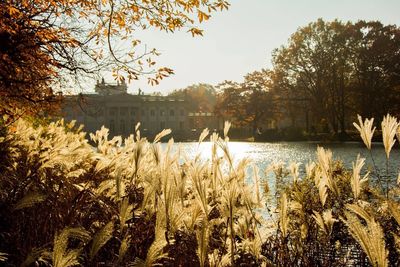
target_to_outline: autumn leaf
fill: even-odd
[[[200,23],[202,23],[204,21],[208,20],[210,17],[210,15],[208,15],[200,10],[198,10],[198,18]]]
[[[191,32],[192,36],[193,37],[197,35],[203,36],[203,30],[201,30],[197,28],[192,28],[187,32]]]

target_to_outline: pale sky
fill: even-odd
[[[400,26],[400,0],[279,0],[230,0],[231,5],[228,11],[214,13],[208,22],[199,25],[204,31],[204,37],[193,37],[184,31],[168,34],[150,29],[138,37],[150,47],[155,47],[163,54],[156,58],[158,65],[170,67],[175,71],[175,75],[165,79],[157,86],[148,86],[146,78],[141,81],[133,81],[128,88],[130,93],[136,93],[139,87],[146,93],[157,91],[165,94],[175,89],[183,88],[196,83],[208,83],[214,85],[226,80],[242,81],[243,76],[250,72],[264,68],[271,67],[271,52],[276,48],[287,43],[288,38],[300,27],[321,18],[327,21],[338,19],[343,21],[372,20],[378,20],[385,24],[395,24]]]

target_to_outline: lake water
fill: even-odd
[[[287,165],[292,162],[301,162],[300,173],[305,174],[304,167],[310,160],[315,160],[317,147],[321,146],[332,151],[334,159],[342,161],[347,168],[352,169],[352,164],[356,159],[359,153],[361,157],[366,158],[366,162],[362,170],[362,174],[374,170],[373,163],[370,153],[365,147],[363,143],[354,142],[338,143],[295,142],[263,143],[249,142],[229,142],[229,149],[236,162],[244,157],[249,158],[260,170],[259,175],[261,179],[268,182],[271,195],[276,192],[275,178],[271,172],[266,175],[265,170],[271,163],[281,161]],[[205,142],[199,145],[193,141],[189,143],[179,143],[182,151],[189,157],[193,157],[199,154],[203,161],[211,158],[211,142]],[[386,156],[383,144],[379,143],[373,143],[372,148],[372,156],[376,166],[380,174],[386,174]],[[390,154],[389,171],[392,178],[395,181],[399,172],[400,164],[400,153],[399,144],[396,143]],[[270,233],[272,220],[270,220],[271,214],[266,212],[264,209],[259,209],[266,222],[261,228],[262,234]],[[253,184],[252,175],[252,167],[247,170],[247,183]],[[273,209],[277,204],[275,198],[270,198],[268,202],[269,207]],[[372,171],[369,180],[376,180]]]
[[[315,160],[317,147],[321,146],[325,148],[329,148],[333,153],[334,159],[341,160],[347,168],[351,168],[352,164],[356,159],[358,154],[362,157],[367,159],[363,169],[365,173],[368,170],[373,170],[373,162],[371,158],[370,153],[365,147],[364,143],[354,142],[321,143],[313,142],[288,142],[268,143],[246,142],[229,142],[229,148],[231,153],[236,161],[244,157],[248,158],[259,167],[261,176],[265,177],[264,171],[271,163],[281,161],[287,165],[291,162],[300,162],[303,170],[305,164],[311,160]],[[211,142],[205,142],[200,145],[194,142],[180,143],[181,149],[189,156],[200,154],[202,159],[206,160],[211,157]],[[386,157],[384,148],[382,143],[372,143],[372,155],[376,166],[381,173],[386,173]],[[399,145],[397,141],[390,154],[389,167],[391,176],[396,178],[399,171],[400,163],[400,152]]]

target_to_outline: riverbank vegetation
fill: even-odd
[[[399,257],[400,222],[397,179],[392,174],[373,171],[366,172],[363,157],[355,159],[352,170],[345,169],[341,163],[333,160],[331,151],[318,147],[316,161],[307,164],[303,175],[298,164],[274,164],[265,171],[274,173],[275,181],[261,180],[257,166],[252,168],[253,183],[247,177],[250,160],[235,158],[229,151],[228,131],[230,124],[226,123],[223,137],[213,134],[209,137],[207,129],[200,136],[199,143],[209,138],[212,143],[209,159],[205,161],[195,155],[185,155],[173,145],[173,138],[163,147],[159,141],[171,132],[164,130],[150,142],[140,136],[139,124],[134,135],[123,140],[119,137],[108,140],[108,130],[103,128],[90,136],[93,147],[75,124],[61,121],[35,126],[21,118],[12,126],[2,127],[0,141],[0,260],[7,266],[22,265],[83,266],[151,266],[158,264],[169,266],[329,266],[397,266]],[[396,119],[388,115],[382,122],[381,126],[388,165],[399,125]],[[373,121],[361,119],[356,125],[367,148],[371,150],[371,138],[374,131]]]
[[[231,118],[236,125],[246,125],[252,128],[255,135],[257,128],[267,129],[268,121],[275,121],[277,128],[296,131],[299,139],[301,130],[308,135],[315,135],[319,133],[332,133],[339,139],[345,139],[347,131],[352,129],[352,124],[358,113],[364,117],[383,117],[386,113],[399,114],[400,67],[398,63],[400,52],[400,29],[395,25],[384,25],[377,21],[342,22],[337,20],[329,22],[320,19],[298,29],[289,39],[287,43],[273,51],[272,68],[253,72],[246,75],[242,83],[227,81],[219,85],[221,89],[215,111],[223,117]]]

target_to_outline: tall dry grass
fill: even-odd
[[[14,126],[4,129],[0,142],[1,155],[0,194],[1,211],[0,242],[1,259],[13,265],[47,264],[57,266],[94,265],[101,263],[108,265],[130,265],[151,266],[155,264],[188,266],[233,265],[245,253],[256,253],[252,259],[257,264],[262,262],[259,246],[261,240],[248,233],[256,233],[256,199],[250,194],[251,190],[243,181],[247,162],[234,163],[228,147],[228,137],[210,136],[215,151],[210,162],[201,161],[198,156],[181,163],[182,157],[181,151],[173,149],[175,143],[171,138],[165,148],[160,145],[160,140],[171,132],[167,129],[157,135],[152,142],[140,137],[139,126],[134,134],[124,139],[120,137],[108,138],[108,130],[104,127],[86,139],[84,133],[72,123],[61,121],[35,127],[27,121],[19,120]],[[246,229],[238,230],[242,217],[247,219]],[[209,135],[207,130],[200,137],[200,143]],[[229,172],[224,171],[223,164],[228,164]],[[217,156],[217,150],[223,151],[223,157]],[[225,136],[230,128],[227,123]],[[230,261],[225,260],[228,253]]]
[[[229,150],[229,122],[225,127],[223,137],[205,131],[200,135],[199,144],[208,138],[212,144],[210,158],[203,161],[197,154],[190,158],[177,148],[172,137],[164,147],[159,142],[171,132],[165,129],[150,142],[140,135],[139,124],[135,129],[135,133],[124,139],[120,137],[108,138],[108,130],[104,127],[87,139],[79,127],[61,120],[44,125],[35,126],[21,119],[11,126],[0,130],[0,263],[10,266],[20,265],[85,266],[268,266],[399,266],[400,235],[399,188],[396,182],[397,177],[364,170],[365,161],[360,156],[354,161],[352,170],[345,169],[341,163],[333,160],[331,151],[318,147],[316,161],[306,164],[304,176],[298,163],[276,164],[268,168],[275,176],[276,191],[269,191],[271,181],[262,180],[257,167],[253,166],[253,184],[246,184],[247,169],[252,166],[249,159],[235,159]],[[398,120],[388,115],[382,124],[388,165],[395,140],[394,130],[398,131]],[[364,121],[360,118],[360,125],[356,125],[368,149],[372,149],[373,119]]]

